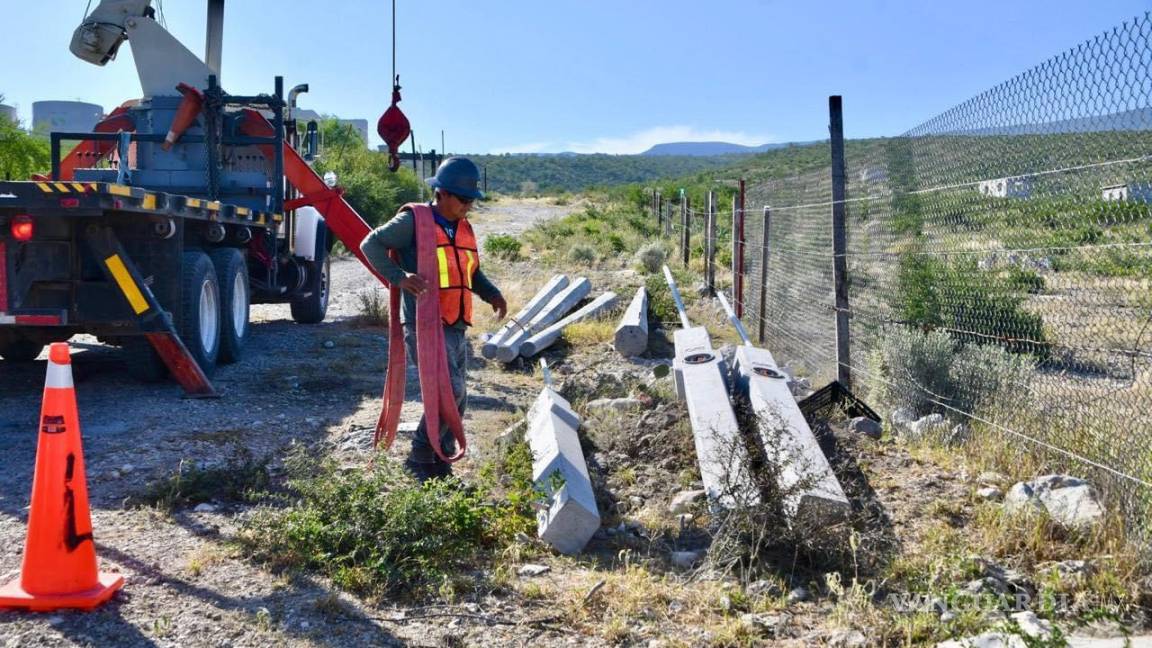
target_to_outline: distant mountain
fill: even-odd
[[[770,143],[758,146],[748,146],[724,142],[675,142],[655,145],[639,155],[650,156],[673,155],[708,156],[742,154],[754,154],[791,146],[797,146],[811,144],[815,142]]]

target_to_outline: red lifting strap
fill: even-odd
[[[464,457],[467,446],[460,415],[451,386],[440,308],[439,285],[439,268],[434,217],[431,208],[422,204],[407,204],[401,210],[412,209],[414,216],[417,259],[417,274],[427,281],[428,289],[416,299],[416,325],[419,378],[428,438],[435,453],[443,461],[452,463]],[[376,427],[374,444],[379,445],[383,441],[385,449],[389,448],[395,439],[405,392],[406,356],[400,317],[401,289],[393,283],[390,287],[390,307],[389,358],[383,400],[383,408]],[[450,457],[443,455],[440,442],[440,425],[442,419],[457,442],[458,452]],[[393,261],[398,259],[396,252],[391,251]]]

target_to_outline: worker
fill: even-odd
[[[438,255],[439,266],[440,307],[451,387],[461,417],[466,407],[466,377],[469,349],[465,334],[472,321],[472,292],[491,305],[498,319],[503,319],[507,311],[506,299],[480,268],[477,243],[467,216],[475,200],[484,197],[478,188],[479,170],[471,160],[463,157],[451,157],[444,160],[434,176],[425,180],[435,191],[430,206],[437,225],[438,247],[446,249],[446,253]],[[403,294],[401,320],[404,325],[404,339],[409,357],[415,362],[417,357],[416,298],[428,289],[427,279],[416,274],[417,260],[413,209],[403,209],[391,220],[372,231],[361,243],[361,250],[374,268]],[[439,458],[430,445],[424,416],[411,440],[411,450],[405,462],[406,469],[419,481],[452,475],[451,465]],[[455,441],[447,426],[443,425],[440,435],[442,455],[450,458],[456,451]],[[398,264],[389,257],[390,249],[398,253]],[[452,284],[455,277],[463,278],[462,283]]]

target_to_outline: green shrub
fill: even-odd
[[[396,463],[381,457],[370,467],[342,468],[331,461],[319,462],[301,453],[288,460],[294,505],[288,508],[260,510],[246,525],[239,538],[249,554],[274,568],[312,570],[330,577],[337,586],[359,594],[377,596],[397,594],[428,596],[451,578],[472,573],[493,559],[501,546],[534,526],[533,501],[538,498],[531,486],[531,453],[520,443],[496,462],[482,468],[480,484],[472,488],[453,478],[417,484]]]
[[[898,274],[898,289],[894,292],[893,305],[901,320],[926,330],[944,328],[956,341],[998,345],[1009,351],[1047,357],[1051,347],[1045,336],[1042,317],[1022,309],[1024,293],[1032,291],[1035,281],[1023,279],[1029,290],[1021,290],[1020,279],[1005,278],[995,274],[980,272],[973,261],[951,264],[925,255],[907,254],[901,258]]]
[[[660,273],[662,266],[667,262],[667,253],[663,245],[656,243],[650,243],[640,248],[636,256],[639,265],[648,273]]]
[[[248,501],[254,499],[269,487],[268,458],[256,459],[245,449],[241,449],[239,457],[224,465],[209,467],[200,467],[190,462],[181,462],[172,475],[151,483],[139,494],[130,498],[130,503],[154,506],[167,511],[210,501]]]
[[[567,256],[568,260],[575,263],[590,265],[596,261],[597,255],[596,250],[591,246],[584,244],[575,244],[569,250]]]
[[[497,234],[489,236],[484,242],[484,252],[498,258],[513,261],[519,259],[522,244],[516,237],[508,235]]]
[[[1008,398],[1026,381],[1031,365],[1026,356],[1013,354],[995,346],[959,343],[952,336],[940,331],[923,332],[905,328],[893,328],[885,331],[873,356],[873,369],[885,380],[878,383],[880,401],[891,407],[901,407],[909,409],[919,416],[934,412],[949,414],[949,407],[965,412],[986,411],[994,407],[1005,405]]]

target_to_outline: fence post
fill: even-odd
[[[837,379],[845,389],[851,390],[851,371],[849,317],[849,304],[847,286],[845,207],[846,189],[846,173],[844,152],[842,96],[829,96],[832,197],[833,273],[835,288],[837,364]]]
[[[672,221],[674,210],[674,203],[670,200],[667,206],[667,213],[663,219],[663,235],[666,239],[671,236],[672,226]]]
[[[716,195],[714,191],[709,191],[707,195],[707,210],[705,232],[705,267],[706,287],[709,296],[715,296],[715,272],[716,250]]]
[[[661,193],[657,190],[655,197],[656,203],[656,215],[658,222],[658,228],[662,228],[663,224],[663,198]]]
[[[681,205],[682,245],[682,251],[683,265],[686,270],[689,266],[690,254],[690,231],[691,227],[690,206],[690,199],[685,195],[682,200]]]
[[[760,253],[760,284],[758,310],[758,339],[760,344],[764,344],[766,337],[766,319],[767,311],[766,306],[768,271],[770,224],[770,207],[764,206],[763,211],[762,235]]]
[[[745,181],[740,178],[738,193],[738,210],[739,216],[738,229],[733,235],[738,238],[738,260],[736,276],[733,284],[739,288],[734,289],[736,302],[735,307],[738,318],[743,318],[745,278],[746,266],[746,254],[745,221],[746,217],[745,206]]]

